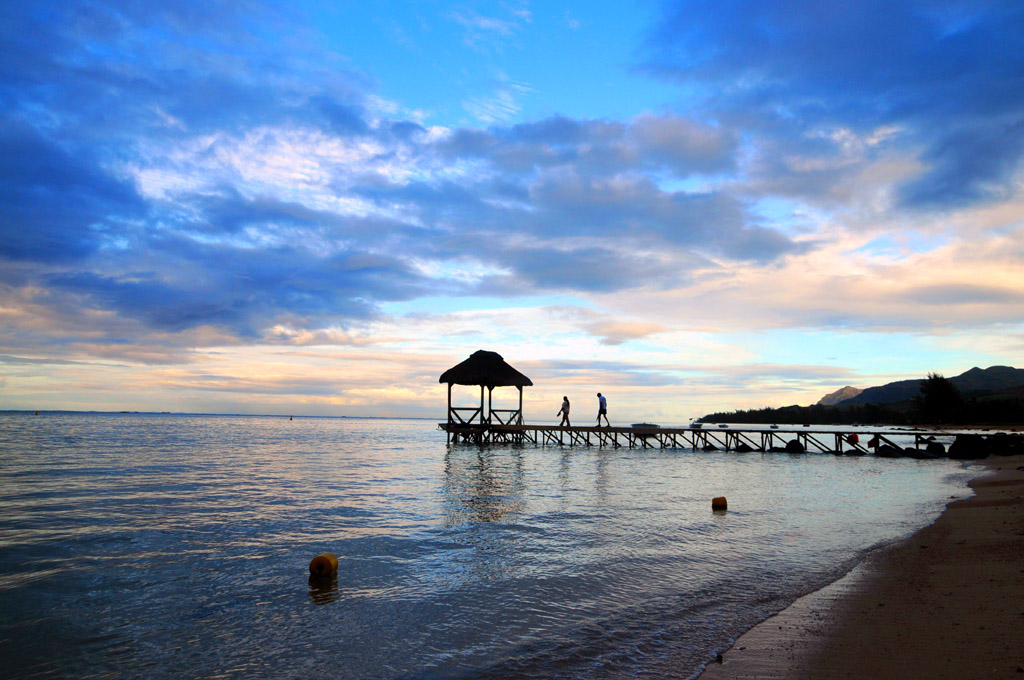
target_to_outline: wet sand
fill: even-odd
[[[876,552],[844,578],[795,602],[792,606],[747,632],[700,676],[700,680],[831,679],[835,678],[918,679],[1024,678],[1024,456],[993,457],[972,464],[974,497],[950,503],[936,522],[900,544]]]

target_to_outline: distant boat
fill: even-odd
[[[773,424],[769,427],[772,429],[779,429],[779,427],[777,424]]]
[[[643,423],[633,423],[630,427],[637,428],[660,428],[660,425],[652,423],[641,422]]]
[[[727,428],[730,427],[726,424],[719,424],[719,427],[722,428]]]
[[[693,429],[701,429],[703,425],[704,424],[699,422],[695,422],[690,424],[690,428]]]

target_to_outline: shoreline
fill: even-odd
[[[973,460],[969,469],[976,474],[969,483],[973,496],[949,503],[935,522],[900,542],[875,551],[842,578],[797,600],[792,605],[744,633],[697,676],[701,680],[778,680],[844,678],[956,679],[1024,676],[1024,587],[1024,455]]]

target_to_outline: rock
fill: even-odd
[[[927,453],[931,454],[936,457],[941,457],[946,454],[946,450],[944,445],[940,443],[933,440],[934,441],[930,441],[925,450]]]
[[[1024,437],[1018,434],[998,433],[988,436],[989,451],[994,454],[1000,456],[1006,456],[1024,454]]]
[[[959,434],[949,448],[949,458],[957,460],[974,460],[986,458],[989,454],[989,445],[987,440],[982,435],[968,434]]]
[[[744,453],[752,452],[754,449],[749,445],[745,443],[741,443],[736,446],[734,450],[737,452]]]
[[[803,445],[796,439],[788,441],[785,447],[785,452],[790,453],[804,453],[805,449]]]
[[[876,448],[875,455],[879,457],[890,458],[900,458],[904,453],[899,449],[888,444],[883,444]]]

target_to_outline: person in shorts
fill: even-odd
[[[597,426],[601,427],[601,418],[604,417],[606,426],[611,427],[607,417],[607,399],[600,393],[596,393],[599,400],[599,410],[597,418]]]

